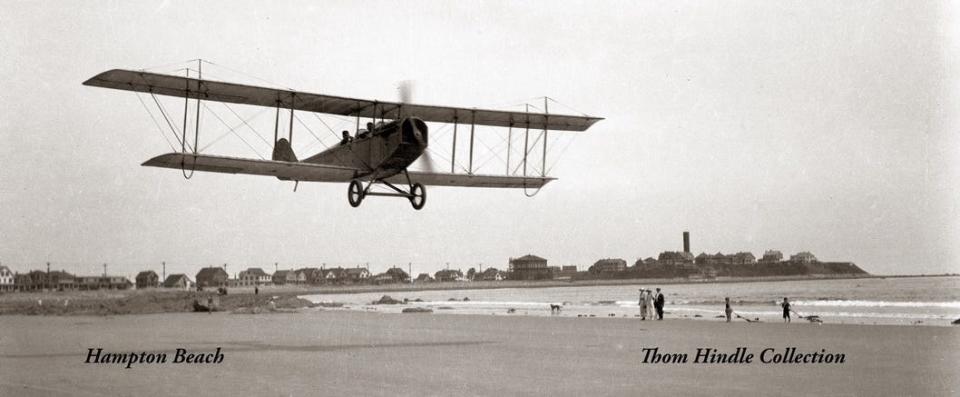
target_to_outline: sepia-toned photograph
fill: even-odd
[[[960,3],[945,1],[371,1],[0,0],[0,378],[0,396],[643,396],[955,396],[960,389]]]

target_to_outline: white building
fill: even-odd
[[[0,265],[0,291],[14,291],[14,275],[12,271],[8,267]]]
[[[272,283],[272,277],[260,268],[251,268],[240,272],[238,276],[238,286],[244,286],[267,285]]]

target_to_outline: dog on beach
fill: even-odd
[[[815,315],[811,315],[811,316],[802,317],[809,321],[809,322],[814,323],[822,324],[824,322],[823,321],[819,316]]]
[[[556,304],[550,304],[551,312],[551,314],[558,313],[560,313],[562,308],[562,305]]]

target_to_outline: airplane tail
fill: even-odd
[[[272,155],[272,160],[276,161],[295,162],[299,162],[288,140],[284,138],[280,138],[275,144]],[[283,180],[291,180],[288,178],[282,177],[278,177],[278,179]]]
[[[272,155],[272,160],[276,161],[297,162],[298,160],[288,140],[284,138],[280,138],[275,144]]]

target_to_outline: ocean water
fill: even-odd
[[[402,305],[373,305],[385,293],[337,294],[310,295],[302,297],[317,303],[343,303],[341,310],[398,312],[407,307],[421,307],[433,309],[435,313],[466,314],[520,315],[635,318],[639,315],[638,289],[661,287],[666,299],[665,318],[688,318],[709,321],[723,321],[724,297],[731,298],[733,310],[742,317],[767,322],[782,322],[780,303],[787,296],[795,313],[805,316],[818,316],[826,323],[923,325],[947,326],[960,317],[960,277],[924,277],[894,278],[880,278],[841,280],[803,280],[759,282],[667,284],[663,285],[649,284],[537,288],[475,289],[387,293],[395,299],[422,300]],[[550,312],[550,304],[560,304],[563,308],[559,314]],[[807,322],[794,315],[793,321]]]

